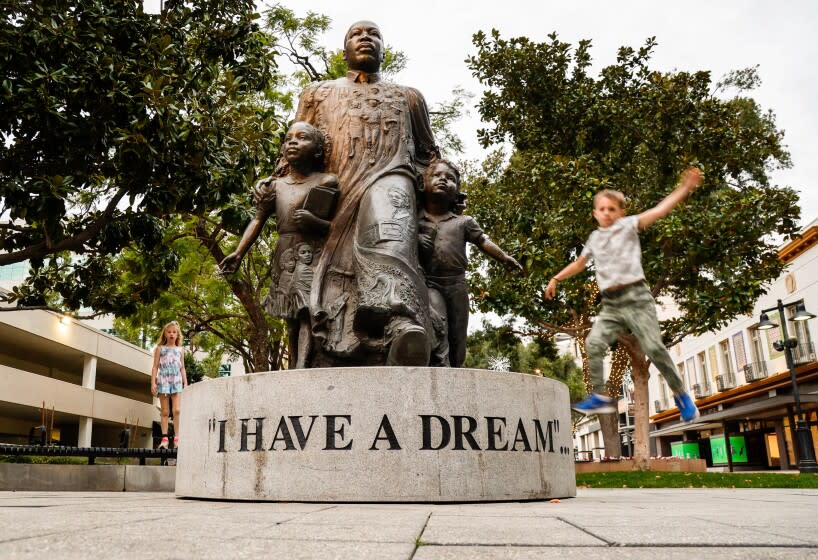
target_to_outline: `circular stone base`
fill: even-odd
[[[176,477],[177,496],[234,500],[349,502],[440,502],[526,500],[576,496],[568,388],[556,380],[529,375],[481,370],[417,367],[371,367],[292,370],[207,380],[186,388],[182,398],[183,407]]]

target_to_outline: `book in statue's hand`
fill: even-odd
[[[303,209],[307,210],[321,219],[328,220],[332,218],[338,198],[339,192],[337,188],[330,187],[322,185],[319,185],[312,188],[308,193],[304,202]]]

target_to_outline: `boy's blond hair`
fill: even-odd
[[[624,194],[620,191],[615,190],[611,189],[605,189],[596,193],[593,198],[593,207],[596,208],[598,200],[603,197],[608,198],[618,203],[621,209],[625,210],[626,202],[626,198]]]

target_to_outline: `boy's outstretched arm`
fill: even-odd
[[[639,229],[643,230],[649,227],[659,219],[664,217],[670,213],[676,205],[684,199],[695,189],[701,184],[703,177],[703,173],[698,168],[692,167],[688,167],[682,174],[678,186],[657,205],[643,212],[638,215],[638,221]]]
[[[544,297],[549,300],[555,297],[558,282],[568,279],[583,271],[586,267],[588,261],[585,257],[581,256],[565,267],[550,280],[544,292]]]

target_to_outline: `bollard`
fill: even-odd
[[[120,432],[119,437],[119,447],[125,449],[129,448],[130,436],[130,428],[125,428]]]

